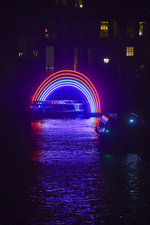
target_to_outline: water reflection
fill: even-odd
[[[32,224],[93,224],[100,222],[103,222],[108,212],[104,194],[103,193],[106,187],[103,181],[103,175],[101,171],[100,155],[97,149],[97,140],[95,139],[94,126],[95,121],[91,119],[86,120],[49,120],[32,122],[33,134],[32,133],[35,142],[36,140],[38,148],[33,153],[32,159],[35,166],[38,170],[38,176],[34,176],[34,181],[30,191],[30,196],[34,205],[34,215],[32,218]]]
[[[134,153],[133,155],[133,153],[128,155],[127,155],[125,159],[125,163],[127,168],[128,184],[128,189],[129,195],[132,200],[135,200],[139,198],[139,181],[141,180],[140,177],[140,173],[142,166],[142,161],[139,155]]]
[[[126,208],[125,212],[125,216],[127,217],[129,224],[133,223],[134,225],[135,221],[141,220],[141,215],[138,213],[142,210],[143,212],[144,206],[143,208],[144,202],[144,200],[142,194],[143,190],[142,189],[142,180],[144,179],[143,168],[143,161],[140,155],[140,154],[135,153],[131,153],[125,156],[123,163],[123,166],[125,174],[124,178],[123,178],[125,182],[125,190],[127,193],[128,198],[125,199],[125,208]],[[146,218],[146,214],[144,213],[141,214],[145,214],[143,221],[147,220]]]
[[[145,225],[149,225],[149,215],[147,212],[148,208],[147,192],[144,191],[148,181],[146,178],[144,186],[143,183],[144,171],[145,171],[143,159],[141,155],[137,153],[129,153],[130,149],[124,151],[120,149],[121,154],[117,154],[113,151],[108,153],[101,151],[97,137],[94,131],[96,121],[93,119],[60,119],[62,120],[48,119],[50,120],[34,121],[31,123],[32,129],[31,135],[34,146],[32,150],[32,160],[34,171],[32,178],[32,184],[30,185],[28,195],[33,204],[33,211],[29,222],[34,225],[53,224],[116,224],[125,224],[134,225],[137,219],[139,225],[143,220]]]

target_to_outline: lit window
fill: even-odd
[[[45,37],[48,38],[49,37],[48,30],[49,29],[45,28]]]
[[[24,55],[23,52],[19,52],[18,54],[20,58],[21,57]]]
[[[108,22],[101,22],[100,25],[100,37],[108,37],[108,26],[109,28]]]
[[[46,32],[45,37],[48,38],[49,36],[48,32],[47,34]]]
[[[118,29],[117,22],[114,22],[113,25],[113,33],[114,37],[117,37],[118,33]]]
[[[145,22],[139,22],[139,36],[143,36],[144,32],[144,26]]]
[[[127,23],[127,34],[129,38],[134,38],[134,27],[133,23],[129,23],[128,25]]]
[[[134,56],[134,47],[126,47],[126,56]]]
[[[39,51],[37,50],[33,50],[33,56],[36,57],[38,56]]]
[[[55,39],[55,31],[54,22],[51,20],[49,20],[46,27],[45,28],[45,38],[48,39]]]

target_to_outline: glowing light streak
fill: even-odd
[[[72,84],[77,85],[73,87],[76,87],[78,90],[78,85],[80,88],[79,90],[85,95],[86,95],[88,101],[90,100],[92,103],[94,98],[92,91],[91,94],[88,90],[87,92],[88,88],[87,85],[83,83],[77,82],[79,81],[77,78],[78,81],[69,79],[64,79],[60,80],[56,79],[54,83],[55,84],[65,83],[66,84],[61,86],[61,87],[66,86],[70,86]],[[45,101],[48,96],[52,91],[51,92],[53,85],[53,84],[50,86],[46,87],[46,89],[42,95],[41,96],[39,100],[41,101]],[[91,110],[94,109],[95,111],[95,106],[92,106],[91,104]],[[90,96],[92,93],[92,99]],[[86,86],[87,88],[87,89],[85,88]],[[70,77],[65,77],[68,78]]]
[[[48,91],[41,96],[41,97],[43,101],[46,100],[49,95],[55,90],[61,87],[69,86],[74,87],[81,91],[86,97],[90,105],[91,110],[92,112],[94,111],[95,113],[95,102],[93,100],[92,95],[91,97],[90,92],[87,91],[84,87],[79,85],[80,84],[76,84],[72,82],[71,83],[67,81],[65,83],[63,79],[63,83],[59,83],[58,85],[58,82],[52,85],[51,86]],[[41,99],[40,100],[41,102]]]
[[[50,93],[47,94],[46,98],[45,99],[55,90],[61,87],[68,86],[74,87],[81,91],[86,97],[90,105],[91,111],[95,111],[95,105],[92,98],[91,97],[88,93],[84,92],[83,91],[81,88],[78,88],[80,87],[72,84],[66,83],[64,86],[64,82],[63,84],[61,84],[58,86],[54,88],[50,91]]]

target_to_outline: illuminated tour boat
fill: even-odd
[[[46,101],[42,101],[32,102],[31,106],[30,107],[31,111],[38,113],[46,113],[50,114],[59,113],[81,113],[81,114],[85,113],[86,109],[86,102],[80,102],[76,100],[48,100]]]

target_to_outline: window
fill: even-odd
[[[62,0],[62,5],[66,5],[67,4],[66,0]]]
[[[55,39],[55,26],[53,20],[49,20],[47,23],[46,27],[45,28],[45,38],[48,39]]]
[[[37,50],[33,50],[33,55],[36,59],[37,58],[39,51]]]
[[[130,38],[134,38],[134,24],[133,23],[129,23],[128,25],[127,23],[127,31],[126,29],[127,33],[127,36]]]
[[[134,47],[133,46],[131,47],[126,47],[126,56],[134,56]]]
[[[108,22],[101,22],[100,25],[100,37],[104,38],[102,37],[108,37],[108,26],[109,28]]]
[[[76,71],[78,67],[78,47],[75,47],[74,50],[74,71]]]
[[[144,32],[144,26],[145,22],[139,22],[139,36],[143,36]]]
[[[49,29],[45,28],[45,37],[48,38],[49,37],[48,30]]]
[[[47,46],[46,49],[46,70],[50,70],[53,71],[54,69],[54,47],[52,46]]]
[[[114,37],[117,37],[118,33],[118,29],[117,22],[114,22],[113,25],[113,33]]]
[[[27,46],[27,39],[23,37],[20,37],[18,41],[18,55],[21,59],[21,57],[26,58],[27,58],[27,52],[28,54],[27,49],[28,49]]]

